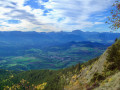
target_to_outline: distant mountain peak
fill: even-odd
[[[84,32],[81,30],[75,30],[71,32],[77,33]]]

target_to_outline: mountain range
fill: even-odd
[[[57,45],[73,41],[89,41],[93,42],[106,43],[113,43],[116,38],[119,38],[120,34],[120,33],[103,32],[102,33],[96,32],[84,32],[80,30],[75,30],[71,32],[46,32],[48,33],[44,32],[25,32],[17,31],[13,31],[7,32],[9,31],[4,32],[0,32],[0,42],[1,46],[3,44],[7,45],[14,46],[16,45],[20,47],[22,46],[23,47],[25,46],[34,47],[32,46],[37,47],[42,47],[54,45]]]

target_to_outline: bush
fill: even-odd
[[[87,89],[85,90],[92,90],[97,87],[99,87],[99,84],[95,82],[91,87],[87,87]]]
[[[105,79],[105,78],[102,74],[96,73],[93,75],[93,79],[92,77],[91,82],[95,82],[100,81]]]
[[[119,69],[120,71],[120,65],[119,67],[120,63],[120,40],[117,40],[115,44],[114,43],[108,51],[107,62],[112,64],[109,64],[107,68],[108,70],[112,70]]]

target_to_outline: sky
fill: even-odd
[[[115,0],[0,0],[0,31],[28,31],[47,32],[55,31],[56,32],[61,31],[65,31],[67,32],[75,30],[79,30],[88,31],[93,32],[91,31],[101,32],[105,32],[110,31],[109,25],[105,24],[105,22],[108,16],[110,16],[110,11],[111,7]]]

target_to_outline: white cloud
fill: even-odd
[[[98,15],[103,12],[111,6],[114,0],[51,0],[50,2],[43,4],[46,5],[46,8],[52,8],[53,10],[49,16],[49,17],[53,17],[57,19],[61,17],[62,17],[66,18],[61,22],[60,26],[61,24],[62,28],[66,30],[67,29],[83,29],[87,27],[91,27],[97,24],[103,24],[103,22],[99,22],[99,23],[93,20],[89,21],[88,21],[92,16],[93,15],[95,14]],[[76,23],[79,25],[65,25],[65,23],[68,24],[72,22],[72,23]],[[94,20],[94,17],[93,18]],[[99,19],[100,21],[100,18]]]
[[[99,24],[104,24],[106,22],[95,22],[94,24],[98,25]]]
[[[0,0],[0,11],[1,9],[0,17],[0,21],[1,25],[3,25],[0,29],[1,30],[23,30],[30,31],[28,30],[45,31],[43,30],[52,31],[58,31],[62,30],[69,31],[77,29],[82,29],[92,27],[95,25],[103,24],[103,21],[105,18],[104,14],[101,14],[103,16],[99,16],[100,14],[100,13],[104,13],[110,7],[114,1],[115,0],[49,0],[49,2],[42,2],[42,0],[39,0],[39,4],[44,5],[45,5],[45,10],[50,9],[52,9],[52,11],[48,12],[46,16],[42,15],[44,14],[44,9],[34,9],[27,5],[28,6],[24,6],[25,1],[29,1],[27,0]],[[16,19],[21,21],[21,23],[16,25],[10,24],[9,24],[5,21],[10,19]],[[94,18],[98,18],[96,19],[94,20]],[[94,21],[96,20],[98,20],[99,21]],[[89,19],[92,18],[91,20]]]

